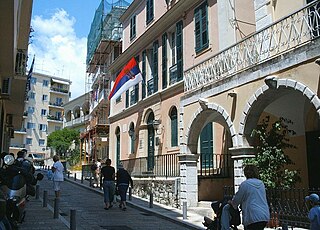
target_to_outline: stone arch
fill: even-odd
[[[79,118],[81,114],[80,115],[81,108],[80,110],[80,106],[76,106],[73,110],[74,118]]]
[[[202,129],[207,123],[212,122],[216,122],[229,129],[232,140],[232,146],[238,146],[237,139],[237,135],[232,121],[229,115],[225,109],[221,106],[217,104],[213,103],[208,103],[207,107],[205,108],[199,106],[198,110],[194,114],[188,125],[185,138],[188,148],[189,153],[193,154],[197,152],[198,138]]]
[[[260,115],[264,109],[267,105],[274,101],[274,99],[279,98],[291,92],[298,92],[306,98],[314,108],[320,118],[320,100],[318,96],[307,86],[300,82],[290,79],[277,79],[277,84],[276,88],[270,88],[265,84],[258,89],[249,99],[246,104],[242,112],[240,120],[239,129],[239,146],[244,146],[250,143],[249,137],[252,131],[258,122]],[[250,122],[246,121],[250,120]]]
[[[89,101],[87,101],[83,103],[82,106],[82,110],[84,115],[88,115],[90,111],[90,106]]]
[[[72,117],[72,116],[71,112],[72,114],[71,110],[68,110],[65,114],[65,116],[66,122],[71,121]]]

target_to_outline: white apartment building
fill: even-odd
[[[70,95],[70,87],[71,81],[66,79],[61,78],[38,73],[33,73],[30,82],[30,90],[27,94],[24,110],[23,119],[20,130],[14,130],[14,135],[11,140],[10,150],[9,151],[15,154],[23,148],[27,149],[29,153],[35,153],[40,154],[44,157],[50,157],[50,148],[47,147],[47,137],[50,133],[63,128],[63,120],[64,110],[63,105],[69,101]]]

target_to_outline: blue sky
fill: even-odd
[[[77,97],[85,93],[85,85],[86,68],[85,64],[86,56],[87,37],[94,14],[99,5],[101,0],[33,0],[33,10],[31,24],[34,31],[29,48],[29,67],[33,56],[35,55],[35,63],[33,71],[72,80],[71,90],[72,99]]]

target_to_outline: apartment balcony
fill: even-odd
[[[13,143],[10,145],[10,149],[14,149],[18,150],[23,149],[25,148],[25,144],[19,144]]]
[[[207,60],[189,69],[184,72],[184,90],[186,95],[203,87],[209,86],[253,67],[267,61],[289,52],[297,48],[312,42],[316,38],[320,37],[320,16],[318,7],[319,1],[316,1],[291,14],[284,18],[259,31],[215,55]]]
[[[27,52],[26,50],[22,50],[18,49],[16,56],[15,74],[16,76],[20,76],[24,78],[26,78],[26,74],[27,56]]]
[[[59,103],[55,102],[49,102],[49,107],[57,108],[62,109],[63,109],[63,102]]]
[[[108,101],[107,99],[110,92],[110,90],[108,89],[105,89],[101,90],[101,91],[97,93],[98,92],[92,92],[93,94],[92,96],[92,100],[90,106],[90,112],[88,113],[92,113],[98,106],[99,105],[100,105],[107,102]]]
[[[69,90],[67,89],[56,87],[50,87],[50,93],[54,93],[64,95],[69,95]]]
[[[22,128],[20,129],[16,129],[14,130],[14,134],[26,134],[27,132],[26,128]]]
[[[63,118],[61,117],[57,117],[52,115],[48,115],[47,118],[48,122],[63,123]]]

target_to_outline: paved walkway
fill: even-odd
[[[200,207],[196,208],[188,208],[187,213],[187,218],[183,219],[183,214],[181,210],[156,203],[151,208],[148,200],[133,196],[131,201],[128,201],[128,210],[125,212],[118,208],[116,203],[110,210],[104,210],[103,197],[103,191],[98,188],[93,188],[89,186],[89,181],[86,180],[82,181],[74,178],[74,174],[70,174],[70,178],[66,177],[62,189],[62,193],[60,201],[59,219],[53,219],[54,195],[52,188],[52,182],[45,177],[39,184],[40,190],[39,195],[39,199],[31,198],[27,205],[27,213],[25,222],[21,225],[20,229],[26,229],[31,230],[36,229],[40,230],[53,229],[70,229],[70,209],[76,210],[76,230],[84,230],[91,229],[96,230],[100,229],[117,230],[135,229],[139,230],[160,229],[170,230],[195,229],[205,229],[202,224],[204,214],[211,217],[213,212],[207,212],[207,208]],[[43,202],[42,198],[45,190],[48,191],[48,207],[42,207]],[[47,172],[43,171],[44,175]],[[240,226],[239,230],[243,229]]]

